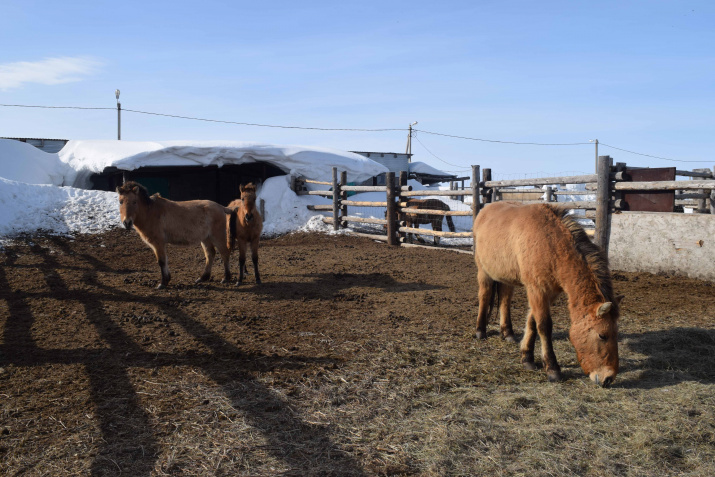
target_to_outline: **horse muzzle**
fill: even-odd
[[[251,222],[253,219],[253,214],[249,214],[251,213],[248,214],[247,213],[245,217],[247,222]]]
[[[133,227],[133,221],[131,220],[126,220],[122,222],[126,230],[131,230]]]
[[[604,388],[609,388],[614,381],[616,373],[611,370],[603,370],[603,369],[596,372],[592,372],[589,377],[596,384]]]

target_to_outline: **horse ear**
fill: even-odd
[[[597,316],[601,317],[602,316],[606,315],[611,310],[612,306],[612,302],[606,302],[602,304],[598,308],[597,312]]]
[[[133,186],[132,189],[131,189],[133,193],[137,194],[139,193],[139,189],[138,186]]]
[[[625,297],[625,295],[617,295],[614,300],[617,305],[620,305],[623,300]]]
[[[115,190],[117,194],[118,193],[119,195],[120,191],[120,186],[117,186]]]
[[[240,184],[240,188],[239,188],[241,193],[243,193],[245,190],[245,186],[242,184]]]

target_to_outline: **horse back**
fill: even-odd
[[[225,208],[219,204],[209,200],[173,201],[163,199],[160,204],[162,210],[160,216],[161,228],[165,239],[168,243],[189,245],[213,238],[221,238],[225,241],[226,221]]]
[[[553,276],[553,262],[559,258],[559,248],[564,246],[564,229],[556,222],[561,220],[541,205],[526,205],[503,202],[497,202],[486,207],[478,214],[473,227],[475,250],[475,260],[478,267],[482,269],[495,281],[512,284],[536,285],[540,288],[556,288]]]

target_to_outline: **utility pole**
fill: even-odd
[[[599,142],[598,139],[594,139],[596,140],[592,140],[588,141],[591,142],[595,144],[595,172],[598,173],[598,146]]]
[[[411,143],[413,127],[414,125],[418,124],[417,120],[409,125],[409,131],[407,141],[406,154],[408,154],[408,162],[411,162]]]
[[[117,134],[118,140],[121,140],[121,104],[119,101],[120,94],[120,90],[118,88],[115,92],[116,97],[117,101],[117,107],[118,121],[117,125],[118,127]]]

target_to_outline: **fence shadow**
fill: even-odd
[[[152,475],[161,449],[151,417],[141,403],[130,374],[130,368],[154,369],[164,366],[190,366],[201,370],[219,386],[235,407],[243,413],[250,424],[262,432],[268,443],[264,450],[290,467],[291,475],[314,475],[322,459],[329,459],[331,469],[341,468],[342,475],[365,475],[360,465],[332,442],[327,429],[303,421],[290,407],[288,401],[257,380],[256,375],[267,370],[279,368],[299,368],[319,364],[335,364],[332,359],[301,356],[284,357],[248,355],[168,301],[103,285],[97,290],[74,290],[65,283],[60,272],[68,271],[47,248],[33,247],[33,255],[41,258],[45,284],[41,291],[12,290],[8,276],[17,265],[15,256],[9,254],[4,266],[0,268],[0,295],[7,303],[9,315],[2,333],[0,349],[0,366],[12,365],[25,367],[42,366],[49,364],[82,365],[89,378],[89,393],[97,423],[102,436],[90,472],[92,476],[125,474],[137,476]],[[195,339],[208,348],[209,352],[160,353],[147,352],[106,313],[106,305],[119,302],[159,306],[161,310]],[[71,300],[84,307],[84,314],[107,347],[100,349],[52,349],[37,347],[32,331],[36,320],[31,300],[38,298]],[[77,261],[87,265],[81,280],[85,284],[99,285],[98,271],[112,271],[112,266],[88,254],[81,254],[70,268],[77,274]],[[70,252],[67,244],[57,239],[52,245]]]

